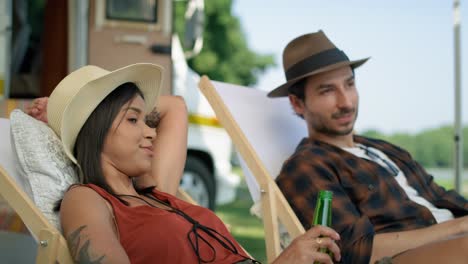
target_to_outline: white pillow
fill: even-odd
[[[78,182],[78,178],[74,169],[74,165],[65,154],[60,140],[50,127],[44,123],[33,118],[21,111],[16,109],[10,114],[10,121],[12,141],[12,147],[15,151],[17,160],[19,166],[18,170],[22,177],[28,180],[30,184],[34,202],[43,213],[48,220],[59,230],[61,230],[58,212],[53,211],[55,204],[62,198],[64,193],[70,185]]]
[[[33,200],[31,189],[29,182],[24,180],[20,175],[17,170],[17,164],[14,152],[12,151],[12,147],[10,141],[11,136],[10,135],[10,123],[9,119],[4,118],[0,118],[0,135],[2,135],[0,141],[0,165],[6,170],[10,177],[12,177],[16,182],[28,195]]]

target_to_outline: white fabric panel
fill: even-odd
[[[269,173],[273,178],[277,177],[284,162],[294,151],[301,139],[307,136],[307,130],[305,122],[295,115],[287,97],[281,98],[268,98],[265,91],[220,82],[212,81],[213,85],[224,102],[226,106],[254,149]],[[245,161],[240,158],[240,162],[243,169],[250,192],[255,202],[259,200],[259,189],[255,179],[246,166]]]

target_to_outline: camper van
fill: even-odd
[[[146,62],[159,64],[165,68],[162,94],[180,95],[185,99],[189,112],[188,155],[181,186],[200,204],[213,209],[215,205],[230,202],[235,198],[236,188],[240,181],[239,177],[231,172],[231,163],[232,145],[229,137],[220,125],[208,103],[197,87],[199,76],[187,66],[187,58],[198,54],[202,47],[203,0],[186,0],[185,36],[180,39],[174,32],[174,9],[177,2],[169,0],[13,0],[0,1],[0,117],[7,117],[13,108],[26,108],[33,98],[48,96],[58,82],[70,72],[82,66],[89,64],[112,70],[137,62]]]

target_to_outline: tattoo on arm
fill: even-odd
[[[87,236],[81,233],[86,227],[86,224],[78,228],[70,234],[67,238],[68,243],[70,252],[75,263],[84,264],[100,264],[105,257],[105,255],[101,255],[94,260],[91,260],[90,251],[90,241]]]

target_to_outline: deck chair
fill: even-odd
[[[72,259],[69,253],[66,241],[57,228],[52,225],[44,215],[36,206],[30,197],[25,186],[25,179],[22,179],[16,167],[10,141],[10,123],[8,119],[0,118],[0,133],[2,136],[0,146],[0,194],[19,216],[27,227],[32,235],[38,243],[36,261],[38,263],[69,263],[73,263]]]
[[[283,162],[290,156],[301,139],[307,135],[307,130],[304,122],[298,118],[294,117],[293,112],[287,98],[273,99],[266,97],[266,92],[241,86],[214,81],[203,75],[199,83],[199,88],[211,105],[217,117],[230,136],[240,156],[240,161],[253,201],[261,203],[262,217],[264,225],[266,246],[268,262],[272,261],[280,254],[281,248],[280,244],[279,223],[283,224],[290,237],[294,238],[306,232],[273,179],[279,174]]]
[[[17,160],[13,157],[18,153],[13,153],[14,149],[12,139],[13,138],[10,134],[10,119],[0,118],[0,195],[19,216],[30,232],[37,243],[36,263],[73,263],[66,241],[60,231],[60,227],[55,226],[38,207],[33,200],[31,187],[28,183],[28,179],[23,178],[18,169]],[[196,204],[192,198],[185,192],[179,188],[177,195],[180,199]],[[7,238],[12,235],[0,233],[0,235]],[[25,246],[25,242],[23,244],[17,246]],[[4,260],[0,257],[0,263]]]

